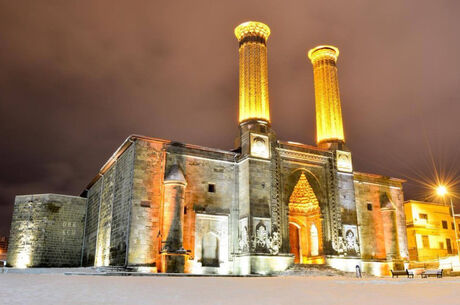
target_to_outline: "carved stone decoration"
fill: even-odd
[[[323,164],[327,163],[330,158],[326,156],[317,155],[309,153],[296,151],[280,148],[277,149],[280,157],[286,159],[291,159],[300,161],[304,161]]]
[[[267,245],[268,235],[267,230],[264,225],[260,225],[262,226],[259,226],[256,232],[256,248],[265,248]]]
[[[337,204],[337,183],[335,163],[331,158],[329,163],[328,178],[328,186],[331,191],[328,194],[329,208],[330,210],[329,221],[331,229],[331,241],[333,249],[338,252],[341,247],[339,239],[339,232],[342,228],[341,214],[339,208]]]
[[[347,172],[351,173],[353,170],[351,157],[351,153],[349,152],[337,150],[336,153],[336,165],[338,170],[343,172]]]
[[[248,252],[249,250],[249,242],[248,223],[248,218],[244,218],[239,220],[239,234],[238,239],[239,251],[242,252]]]
[[[271,147],[272,155],[272,181],[271,204],[271,212],[272,232],[275,233],[275,232],[279,235],[279,231],[281,227],[281,188],[280,161],[280,157],[278,152],[276,148],[276,141],[272,141],[272,149]],[[279,237],[276,243],[275,247],[279,248],[274,252],[278,252],[282,244],[282,238]]]
[[[343,225],[343,236],[339,237],[338,250],[339,254],[355,256],[359,256],[360,254],[360,250],[358,238],[357,226],[355,225]]]
[[[289,208],[290,212],[295,213],[305,214],[312,211],[317,210],[319,211],[319,203],[315,194],[304,173],[302,173],[290,197],[289,204]]]
[[[251,156],[253,156],[266,159],[270,157],[270,151],[268,141],[269,143],[268,138],[267,136],[251,133]]]
[[[269,250],[272,255],[277,255],[279,252],[281,247],[282,241],[280,234],[278,231],[274,231],[269,239],[269,243],[268,246]]]
[[[270,240],[271,230],[271,226],[270,219],[266,218],[262,218],[254,217],[253,220],[253,230],[254,234],[252,240],[251,246],[251,250],[260,253],[269,253]]]

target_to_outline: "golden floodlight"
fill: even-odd
[[[308,58],[312,61],[314,76],[316,114],[317,136],[317,143],[340,141],[345,142],[342,119],[340,96],[336,63],[339,53],[338,47],[326,45],[320,45],[308,51]]]
[[[444,196],[448,193],[447,189],[444,185],[440,185],[436,188],[436,192],[439,196],[443,197]]]
[[[266,42],[270,34],[270,30],[268,26],[259,22],[250,21],[241,24],[235,28],[235,35],[239,42],[239,124],[249,120],[262,120],[270,123],[268,83],[267,52]]]

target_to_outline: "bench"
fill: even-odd
[[[392,278],[396,277],[397,279],[400,276],[406,276],[406,274],[408,278],[414,278],[414,274],[413,272],[406,269],[407,270],[391,270]]]
[[[444,269],[438,269],[434,270],[426,270],[421,273],[421,277],[424,278],[426,278],[430,276],[436,276],[438,278],[442,278],[443,270]]]

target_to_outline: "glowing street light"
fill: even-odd
[[[436,189],[436,191],[439,196],[443,197],[448,193],[447,188],[443,185],[439,185]]]
[[[453,221],[454,227],[455,236],[455,240],[457,243],[457,254],[460,258],[460,252],[459,245],[460,247],[459,240],[457,230],[457,225],[455,221],[455,216],[453,204],[452,196],[449,196]],[[447,187],[443,185],[440,185],[436,187],[436,192],[440,197],[444,197],[448,195],[449,191],[448,193]]]

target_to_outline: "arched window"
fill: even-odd
[[[217,235],[212,232],[208,232],[203,236],[202,241],[202,266],[219,267],[219,239]]]
[[[319,248],[318,231],[316,226],[314,225],[316,224],[312,224],[310,230],[310,248],[311,256],[318,256],[319,252]]]

